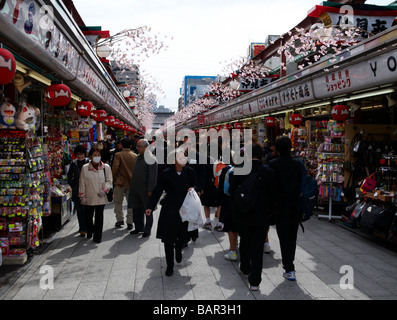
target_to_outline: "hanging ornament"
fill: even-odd
[[[45,89],[45,98],[47,102],[50,106],[55,107],[67,106],[71,100],[71,92],[70,88],[66,85],[61,83],[57,83],[53,82],[52,84]]]
[[[234,128],[237,129],[242,129],[243,128],[242,123],[238,122],[234,124]]]
[[[275,127],[276,123],[276,118],[271,116],[267,117],[266,116],[265,122],[267,127]]]
[[[216,128],[217,131],[221,131],[223,128],[223,126],[222,125],[218,125]]]
[[[224,127],[224,129],[229,130],[232,128],[230,124],[226,124]]]
[[[109,127],[114,127],[115,122],[115,118],[112,116],[107,116],[104,121],[104,124]]]
[[[81,116],[83,117],[87,117],[91,115],[93,111],[93,105],[91,102],[87,101],[81,101],[76,104],[76,113]]]
[[[16,63],[15,58],[11,53],[11,52],[5,49],[1,48],[0,49],[0,85],[4,85],[8,84],[13,80],[16,70]]]
[[[342,122],[348,119],[349,115],[349,108],[345,105],[336,105],[332,108],[332,112],[331,114],[333,119],[339,122]]]
[[[298,114],[294,114],[296,113],[290,115],[289,120],[290,124],[296,127],[298,127],[302,124],[303,120],[303,119],[302,115]]]
[[[94,110],[92,114],[92,118],[97,122],[101,122],[105,121],[105,120],[107,116],[107,115],[106,111],[102,110]]]

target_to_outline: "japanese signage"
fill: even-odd
[[[390,83],[396,81],[397,77],[397,50],[396,50],[382,54],[348,67],[339,69],[336,71],[327,73],[326,75],[313,79],[313,85],[315,89],[315,94],[317,99],[325,98],[350,92]]]
[[[368,33],[375,34],[384,31],[392,26],[394,20],[397,15],[397,11],[388,9],[386,11],[384,6],[364,5],[357,6],[353,5],[347,5],[337,4],[330,2],[323,2],[324,5],[317,5],[309,11],[308,16],[319,18],[321,19],[326,27],[339,26],[352,26],[360,28],[362,31],[362,35],[366,37]]]
[[[275,92],[275,93],[267,95],[263,97],[258,98],[258,110],[260,111],[264,111],[278,107],[282,106],[281,105],[280,102],[280,98],[278,92]]]
[[[266,48],[265,43],[251,43],[250,48],[250,56],[252,60],[255,56],[256,56]]]
[[[269,84],[276,79],[273,77],[265,77],[267,78],[255,79],[243,79],[240,83],[239,88],[238,86],[238,91],[242,91],[246,92],[249,91],[256,90],[265,86]]]
[[[314,97],[311,83],[308,81],[305,82],[282,90],[280,90],[281,105],[283,106],[287,106],[299,104],[312,100],[313,100]]]

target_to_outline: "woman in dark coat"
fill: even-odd
[[[173,273],[174,259],[174,249],[175,251],[175,259],[179,264],[182,260],[182,246],[186,239],[188,231],[188,222],[182,222],[179,211],[189,190],[197,185],[197,178],[193,168],[185,166],[186,160],[183,151],[175,151],[175,164],[164,170],[157,185],[149,199],[146,212],[147,215],[152,213],[164,191],[167,194],[161,202],[162,207],[160,213],[156,237],[160,239],[164,244],[166,258],[167,264],[166,275],[170,277]]]

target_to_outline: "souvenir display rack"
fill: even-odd
[[[29,136],[28,132],[17,130],[0,130],[0,240],[3,259],[3,264],[15,264],[24,263],[27,259],[27,255],[29,251],[39,247],[39,233],[42,223],[41,216],[50,214],[50,188],[48,167],[46,166],[47,160],[43,152],[41,138]]]

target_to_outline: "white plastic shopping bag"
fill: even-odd
[[[187,194],[181,207],[179,211],[181,218],[183,222],[188,221],[190,226],[189,228],[196,228],[188,231],[194,230],[198,228],[203,225],[204,221],[203,216],[203,208],[200,199],[198,195],[194,189],[187,192]]]

